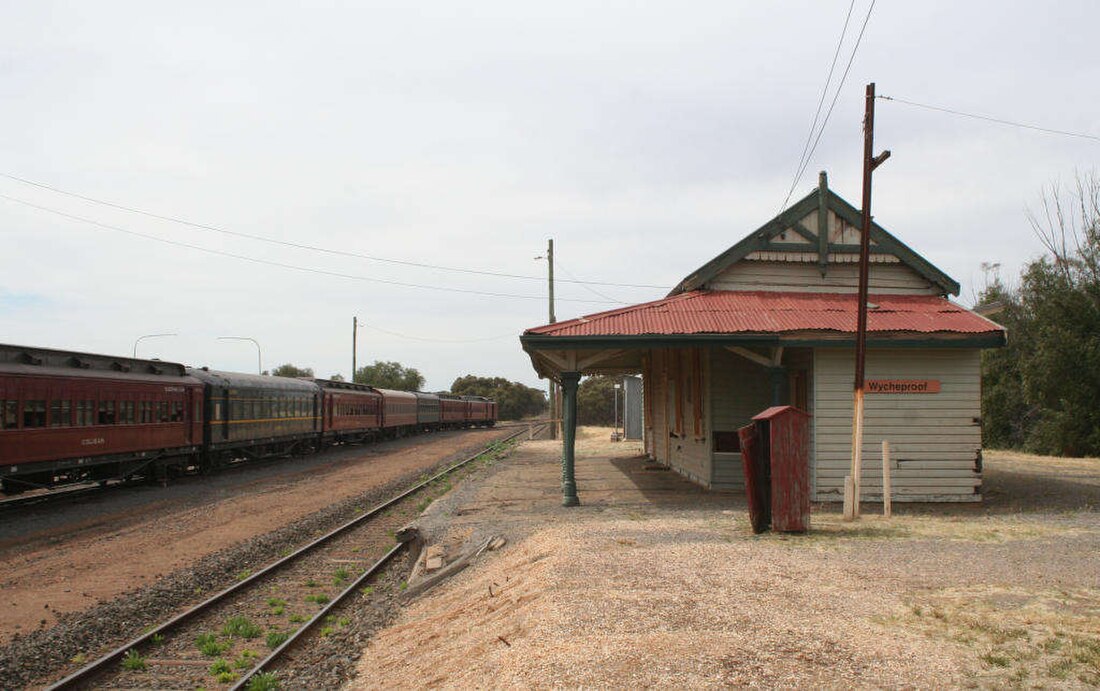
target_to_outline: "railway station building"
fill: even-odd
[[[737,429],[768,406],[790,404],[810,413],[812,497],[818,501],[841,501],[850,458],[861,212],[828,188],[826,175],[822,172],[817,189],[687,276],[663,299],[527,329],[519,339],[539,375],[559,382],[563,392],[563,503],[573,506],[578,497],[573,473],[577,386],[583,374],[641,374],[644,394],[643,442],[647,457],[706,487],[724,491],[744,488]],[[890,440],[894,501],[980,501],[982,483],[980,350],[1005,345],[1004,328],[948,299],[959,294],[960,285],[877,223],[871,228],[862,492],[864,500],[882,499],[881,441]]]

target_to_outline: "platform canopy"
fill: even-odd
[[[616,373],[640,370],[642,350],[661,347],[735,346],[765,353],[782,346],[842,346],[854,343],[857,305],[852,295],[838,293],[694,290],[649,302],[529,329],[520,338],[539,375],[556,379],[561,372]],[[870,295],[869,299],[868,326],[870,345],[900,347],[996,347],[1004,344],[1004,327],[937,295]]]

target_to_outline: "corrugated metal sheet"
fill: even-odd
[[[779,333],[817,331],[854,333],[857,319],[855,295],[845,294],[752,291],[691,291],[668,298],[529,329],[525,334],[561,336],[654,335],[752,333]],[[940,296],[900,295],[870,295],[869,302],[874,308],[868,310],[868,331],[875,332],[952,333],[972,334],[995,333],[1003,331],[1002,327]]]

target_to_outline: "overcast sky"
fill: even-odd
[[[318,375],[350,374],[352,315],[361,318],[359,361],[396,360],[422,370],[434,391],[463,374],[495,375],[540,384],[516,339],[523,329],[546,322],[544,253],[547,237],[555,238],[559,277],[664,287],[558,285],[558,319],[660,297],[679,279],[775,215],[788,190],[848,8],[848,2],[514,2],[420,3],[5,3],[0,11],[0,172],[103,200],[238,232],[385,258],[523,275],[536,280],[498,278],[425,269],[277,246],[157,220],[0,178],[0,195],[147,235],[266,261],[373,279],[530,297],[497,297],[405,287],[259,264],[140,238],[0,198],[0,342],[127,355],[140,335],[173,331],[180,336],[142,341],[138,355],[254,372],[257,358],[251,343],[215,340],[220,336],[249,336],[261,342],[265,369],[286,362],[313,367]],[[835,110],[794,199],[810,191],[825,168],[834,191],[859,206],[863,89],[876,80],[878,93],[1060,129],[1100,134],[1100,67],[1094,40],[1100,9],[1096,2],[883,2],[876,6]],[[879,101],[876,145],[894,155],[876,174],[875,219],[962,284],[965,305],[982,282],[981,262],[1000,262],[1008,278],[1041,250],[1024,217],[1045,183],[1096,167],[1100,144],[972,121]],[[869,2],[857,0],[837,75],[844,65]]]

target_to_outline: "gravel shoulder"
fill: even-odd
[[[712,687],[736,685],[858,687],[1095,687],[1100,675],[1100,459],[1051,459],[1001,452],[986,454],[986,501],[976,505],[898,505],[890,521],[873,515],[879,506],[867,504],[862,521],[844,524],[835,505],[814,505],[813,531],[807,536],[751,535],[741,497],[703,491],[669,472],[647,469],[636,444],[608,444],[606,430],[586,429],[579,434],[578,481],[582,507],[559,507],[559,443],[529,441],[508,462],[433,505],[420,522],[425,536],[452,557],[496,533],[507,537],[508,544],[414,601],[368,643],[349,688],[436,687]]]

